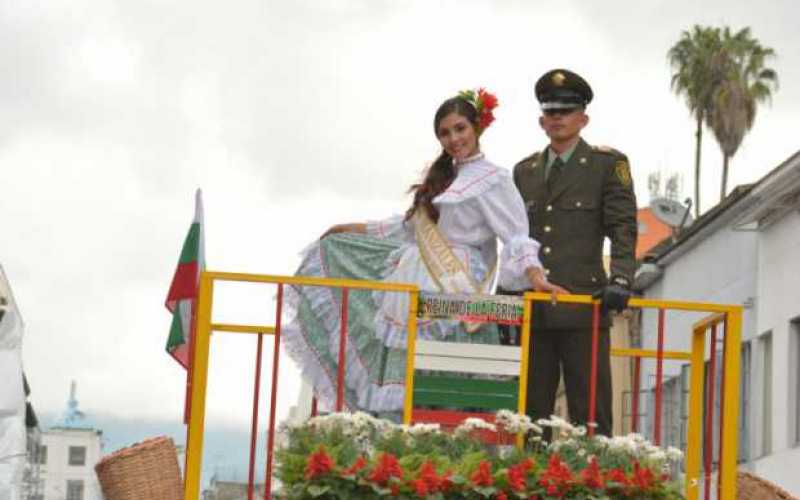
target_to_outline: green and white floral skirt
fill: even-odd
[[[407,300],[407,295],[399,292],[374,292],[370,290],[349,290],[348,306],[345,385],[344,395],[346,407],[377,413],[399,412],[403,408],[406,349],[398,345],[398,338],[405,342],[404,332],[407,327],[403,321],[390,326],[397,332],[387,335],[385,318],[375,318],[388,301]],[[311,383],[322,408],[333,409],[335,404],[341,318],[341,290],[333,288],[304,286],[286,288],[285,313],[281,335],[285,349],[301,370],[304,378]],[[397,276],[418,276],[426,271],[414,245],[357,234],[344,234],[330,236],[306,249],[302,263],[295,274],[301,276],[340,278],[379,281],[396,281]],[[498,344],[498,333],[495,325],[485,325],[475,333],[467,333],[456,320],[418,320],[418,338],[460,342]],[[419,279],[415,282],[424,289],[429,288],[429,279]],[[482,269],[482,262],[475,261],[471,269]],[[398,266],[411,267],[403,273],[398,273]],[[475,259],[481,259],[477,249]]]

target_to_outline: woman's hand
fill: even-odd
[[[362,234],[366,233],[366,224],[362,223],[351,223],[349,224],[339,224],[332,226],[326,231],[321,235],[320,240],[332,234],[347,232],[361,233]]]
[[[565,288],[549,282],[546,277],[542,268],[536,267],[531,267],[526,270],[529,279],[534,290],[534,291],[539,292],[550,293],[553,304],[557,303],[557,294],[569,294],[570,292]]]
[[[336,224],[338,225],[334,225],[329,228],[320,236],[320,240],[321,240],[330,235],[346,231],[345,226],[346,225],[340,224]]]

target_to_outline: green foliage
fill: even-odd
[[[310,420],[308,424],[283,430],[287,438],[276,454],[276,476],[284,486],[279,498],[296,499],[401,498],[454,499],[552,497],[557,494],[565,498],[650,498],[673,499],[682,498],[679,485],[663,478],[671,451],[660,450],[635,435],[620,438],[588,437],[585,429],[574,427],[555,417],[546,424],[552,427],[556,441],[548,445],[532,442],[525,449],[503,446],[488,446],[477,439],[474,429],[482,428],[484,421],[463,426],[452,433],[442,432],[430,426],[399,426],[362,415],[352,417],[340,414]]]
[[[667,57],[674,71],[671,77],[671,86],[674,91],[685,98],[686,104],[697,123],[695,164],[695,208],[699,208],[700,149],[703,122],[712,130],[723,154],[723,174],[721,184],[721,198],[725,197],[729,158],[735,155],[745,135],[753,126],[758,104],[770,101],[773,92],[778,87],[778,76],[775,70],[766,66],[766,62],[776,55],[772,48],[762,46],[752,35],[749,26],[734,33],[729,27],[721,28],[695,25],[692,30],[683,31],[678,42],[669,49]]]

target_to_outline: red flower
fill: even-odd
[[[305,479],[310,480],[327,473],[334,469],[335,464],[332,458],[328,456],[323,445],[320,445],[317,451],[311,454],[307,459],[305,471]]]
[[[581,471],[581,479],[584,484],[590,488],[596,489],[600,489],[604,488],[604,482],[596,458],[592,457],[589,462],[588,467]]]
[[[411,482],[418,496],[423,497],[427,496],[431,493],[430,488],[427,482],[422,479],[418,479]]]
[[[508,500],[508,498],[504,491],[503,493],[502,491],[498,493],[497,493],[495,497],[496,500]]]
[[[401,467],[395,456],[387,453],[382,453],[375,467],[369,476],[369,480],[382,486],[386,485],[390,478],[395,477],[401,479],[403,472]]]
[[[349,467],[341,471],[341,476],[355,475],[360,471],[367,465],[367,461],[363,456],[359,456],[353,464]]]
[[[485,460],[482,460],[479,465],[475,472],[471,475],[471,481],[477,486],[482,486],[486,487],[490,486],[494,483],[494,479],[491,472],[491,466],[489,462]]]
[[[513,490],[518,491],[524,490],[526,488],[527,484],[526,480],[528,471],[533,467],[533,461],[529,458],[527,458],[518,464],[508,468],[508,481]]]
[[[452,470],[446,470],[441,478],[440,488],[442,492],[446,492],[451,489],[454,485],[450,478],[451,478],[453,474]]]
[[[495,118],[491,112],[482,112],[479,118],[479,126],[481,130],[485,130],[493,122]]]
[[[441,488],[443,481],[444,480],[437,475],[434,464],[429,460],[424,463],[420,468],[419,475],[419,480],[423,481],[427,486],[429,491],[435,492]]]
[[[540,475],[539,484],[545,487],[548,495],[553,496],[565,493],[569,490],[574,480],[572,473],[566,463],[562,462],[558,454],[553,454],[549,460],[547,469]]]
[[[482,102],[484,110],[492,111],[498,104],[498,100],[495,95],[490,93],[483,88],[479,88],[478,93],[478,102]]]
[[[615,468],[606,473],[606,480],[609,481],[614,482],[626,487],[630,484],[629,480],[624,471],[618,468]]]
[[[509,484],[513,490],[518,491],[524,490],[527,486],[526,479],[524,472],[521,472],[517,466],[513,466],[508,468],[508,480]]]
[[[637,460],[634,464],[634,468],[632,481],[635,486],[643,490],[646,490],[653,486],[655,479],[653,472],[648,468],[642,468]]]

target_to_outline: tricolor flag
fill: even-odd
[[[173,314],[173,318],[166,346],[166,350],[185,368],[189,368],[189,357],[191,342],[194,335],[194,314],[198,294],[200,273],[205,267],[202,196],[201,190],[197,188],[194,219],[184,242],[179,261],[166,300],[166,307]]]

